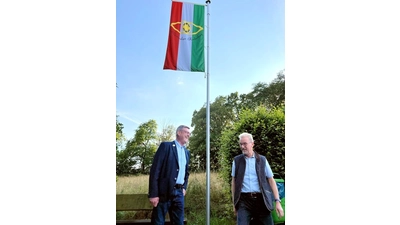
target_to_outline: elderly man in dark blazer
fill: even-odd
[[[184,225],[184,197],[186,193],[189,175],[189,165],[190,155],[185,146],[189,139],[190,135],[190,127],[181,124],[176,131],[176,139],[171,142],[162,142],[155,154],[150,172],[149,183],[149,191],[148,196],[150,202],[153,206],[152,216],[151,220],[152,224],[163,225],[165,221],[166,214],[168,211],[172,224],[180,225]]]

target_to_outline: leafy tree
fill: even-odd
[[[122,175],[131,174],[135,173],[135,168],[134,166],[138,163],[137,159],[133,156],[131,151],[126,150],[126,147],[124,150],[118,151],[117,150],[116,165],[116,171],[117,175]],[[131,143],[129,142],[132,140],[128,140],[127,145]]]
[[[268,88],[269,88],[268,102],[274,106],[277,107],[284,103],[285,101],[285,70],[281,70],[283,71],[280,71],[275,79],[270,83]]]
[[[246,95],[247,96],[242,98],[247,101],[243,101],[243,106],[247,108],[254,108],[260,105],[264,105],[268,107],[276,107],[284,103],[285,99],[285,76],[284,69],[278,73],[276,78],[272,82],[268,84],[263,82],[256,83],[253,87],[253,91]]]
[[[192,171],[205,170],[206,150],[206,110],[204,105],[199,111],[195,110],[192,117],[192,121],[191,126],[196,128],[193,130],[189,139],[191,156],[190,165]]]
[[[222,169],[222,173],[224,178],[227,182],[231,182],[231,167],[234,156],[241,154],[240,148],[238,144],[238,135],[244,132],[252,133],[255,142],[254,149],[258,153],[266,156],[274,174],[284,178],[285,174],[285,123],[284,106],[283,104],[278,107],[270,109],[261,106],[253,110],[247,109],[242,111],[240,115],[240,119],[234,124],[232,129],[228,129],[223,132],[221,139],[221,146],[219,158]]]
[[[156,143],[157,139],[157,124],[155,120],[149,120],[149,121],[140,125],[136,130],[134,138],[127,141],[125,149],[117,155],[117,173],[122,174],[141,173],[143,174],[148,173],[150,168],[153,157],[157,147]]]
[[[217,156],[219,149],[220,144],[219,144],[222,131],[224,129],[232,124],[235,117],[231,106],[227,104],[227,97],[219,96],[214,102],[210,104],[210,165],[211,169],[215,170],[219,168]],[[206,108],[204,107],[197,112],[196,110],[193,114],[191,127],[195,127],[192,133],[190,140],[190,148],[192,155],[192,168],[195,168],[199,170],[205,170],[206,164],[206,128]]]
[[[157,147],[155,142],[157,138],[157,124],[155,120],[149,120],[149,121],[140,125],[136,131],[132,146],[127,146],[127,150],[133,147],[131,150],[134,156],[138,158],[140,163],[140,169],[141,173],[147,173],[152,161],[155,152]]]
[[[124,127],[122,123],[118,121],[118,116],[117,114],[116,123],[116,150],[118,150],[119,146],[120,148],[122,143],[125,139],[125,137],[123,133],[123,129]]]
[[[232,110],[234,120],[238,120],[239,118],[240,111],[241,111],[243,107],[242,105],[243,99],[246,95],[241,95],[239,96],[238,92],[234,92],[227,96],[225,105]]]
[[[118,116],[117,114],[116,123],[116,170],[117,174],[120,174],[129,173],[129,157],[128,157],[126,152],[118,150],[121,148],[123,141],[125,141],[125,137],[123,133],[123,129],[124,127],[122,123],[118,121]]]
[[[161,133],[158,134],[158,145],[162,142],[167,141],[171,141],[175,139],[176,133],[176,129],[173,125],[169,124],[164,124],[162,130],[161,129]]]

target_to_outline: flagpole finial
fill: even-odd
[[[210,0],[206,0],[206,4],[210,4],[212,2]]]

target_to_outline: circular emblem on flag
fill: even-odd
[[[183,30],[185,34],[191,33],[190,32],[190,24],[187,22],[185,22],[182,27]]]

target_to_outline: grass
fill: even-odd
[[[217,173],[210,173],[210,224],[214,225],[231,225],[235,224],[235,218],[233,214],[230,191],[229,185],[222,180]],[[189,224],[205,224],[207,215],[206,206],[206,173],[191,173],[189,179],[187,193],[185,197],[185,207],[186,209],[185,214]],[[119,177],[117,178],[116,187],[116,194],[147,194],[148,190],[148,183],[149,175],[138,175],[140,176]],[[127,217],[138,216],[133,212],[117,212],[117,219],[127,219]]]
[[[147,194],[148,190],[148,187],[149,175],[140,175],[138,176],[130,176],[118,177],[116,185],[116,194]]]

